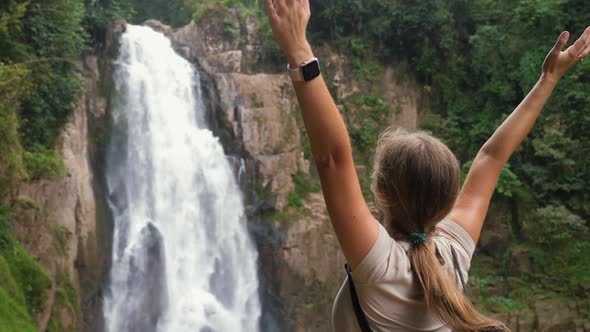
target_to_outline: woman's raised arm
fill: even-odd
[[[377,239],[378,231],[378,224],[372,215],[363,197],[353,160],[351,147],[347,130],[343,121],[321,75],[309,81],[294,81],[293,83],[302,112],[303,118],[322,185],[323,193],[332,224],[348,263],[354,268],[367,254]],[[306,29],[311,14],[309,0],[273,0],[266,0],[267,11],[275,38],[287,57],[290,67],[295,68],[315,58],[306,37]]]
[[[448,217],[463,227],[477,244],[492,195],[502,169],[515,149],[520,145],[533,126],[543,107],[561,77],[573,66],[590,53],[590,27],[588,27],[579,39],[566,50],[562,51],[569,38],[569,32],[563,32],[554,47],[547,56],[543,65],[541,78],[521,103],[483,146],[477,155],[470,170],[454,207]]]

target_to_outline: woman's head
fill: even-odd
[[[390,231],[402,237],[412,232],[429,233],[434,230],[434,226],[450,212],[459,191],[460,181],[459,163],[454,155],[442,142],[426,133],[422,132],[414,132],[410,133],[402,129],[389,128],[380,137],[376,153],[372,178],[372,188],[380,210],[384,213],[387,225]]]
[[[443,219],[451,210],[459,192],[460,182],[459,164],[453,153],[439,140],[423,132],[408,132],[404,130],[390,128],[381,135],[376,152],[372,177],[372,188],[379,208],[384,213],[386,226],[398,240],[410,240],[410,233],[425,233],[427,238],[434,234],[436,224]],[[432,241],[412,245],[408,252],[413,271],[423,291],[426,304],[430,310],[455,331],[475,331],[489,327],[504,325],[479,313],[442,268],[440,260],[436,256],[436,249]]]

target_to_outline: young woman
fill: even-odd
[[[464,295],[461,286],[462,280],[466,280],[471,258],[480,234],[491,198],[502,168],[532,127],[553,89],[565,72],[590,53],[590,26],[572,46],[561,52],[569,38],[569,32],[563,32],[543,63],[541,77],[529,94],[483,146],[476,157],[461,190],[459,164],[452,152],[439,140],[423,132],[410,133],[402,130],[388,130],[380,136],[372,178],[375,198],[384,216],[383,227],[372,215],[362,195],[354,165],[347,129],[319,72],[319,67],[306,38],[306,30],[310,15],[309,0],[266,0],[266,6],[275,38],[287,57],[289,70],[302,111],[313,154],[321,180],[325,200],[332,224],[349,267],[354,284],[344,284],[335,300],[332,319],[334,331],[475,331],[503,325],[478,312]],[[355,288],[360,306],[353,304],[351,288]]]

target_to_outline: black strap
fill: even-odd
[[[458,272],[462,287],[465,295],[468,296],[467,288],[466,285],[461,268],[457,257],[457,253],[452,245],[450,246],[452,255],[453,261],[455,268]]]
[[[370,328],[366,317],[363,311],[359,301],[350,270],[346,263],[345,268],[348,277],[349,285],[352,301],[353,307],[357,321],[362,332],[372,332],[371,328]]]

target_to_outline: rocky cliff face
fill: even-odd
[[[54,280],[54,284],[50,291],[43,311],[39,316],[39,330],[44,331],[52,319],[60,321],[64,331],[95,330],[101,314],[100,308],[101,288],[106,275],[111,254],[112,229],[102,183],[102,172],[101,147],[108,134],[108,124],[107,107],[110,82],[110,60],[117,38],[124,26],[119,24],[107,32],[106,43],[99,55],[84,56],[80,62],[83,78],[87,81],[85,92],[80,96],[70,117],[62,132],[56,149],[63,158],[66,173],[64,177],[41,180],[22,184],[19,189],[16,207],[16,221],[13,225],[15,234],[30,254],[45,267]],[[77,298],[67,306],[59,299],[60,289],[71,287],[77,292]]]

